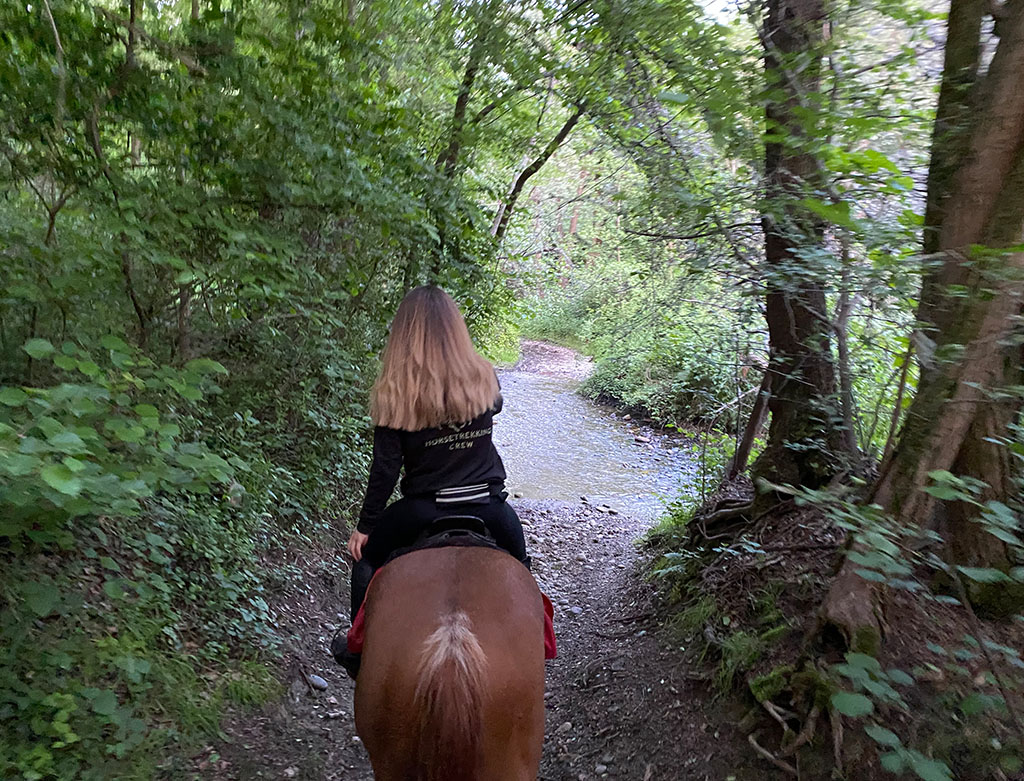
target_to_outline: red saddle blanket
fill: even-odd
[[[554,659],[557,655],[556,639],[553,626],[553,606],[548,597],[542,593],[544,616],[544,643],[545,659]],[[359,609],[351,628],[347,634],[347,649],[353,653],[362,653],[365,631],[364,604]]]

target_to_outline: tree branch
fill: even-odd
[[[55,125],[59,127],[63,123],[66,101],[66,88],[67,76],[64,51],[58,29],[48,0],[43,0],[44,10],[52,28],[55,44],[58,84],[55,107]]]
[[[132,20],[126,19],[103,8],[92,6],[92,10],[109,21],[128,30],[130,36],[134,35],[133,41],[137,40],[148,45],[167,58],[176,60],[187,69],[192,76],[206,76],[208,71],[189,54],[179,49],[174,45],[149,34],[140,29]]]
[[[761,224],[757,220],[726,225],[717,223],[713,226],[691,234],[683,234],[661,233],[635,230],[628,228],[623,228],[624,233],[646,237],[656,240],[691,240],[716,235],[721,235],[725,231],[747,227],[757,227]]]
[[[494,235],[496,241],[500,243],[507,229],[512,211],[520,194],[528,179],[538,172],[570,133],[584,113],[584,104],[579,103],[574,112],[566,121],[539,156],[520,174],[511,190],[499,222],[495,228]]]

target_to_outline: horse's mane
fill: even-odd
[[[415,698],[421,716],[418,755],[422,781],[472,781],[477,777],[482,709],[481,693],[483,689],[486,657],[472,629],[469,617],[463,611],[455,611],[444,616],[438,629],[426,640],[418,671]]]

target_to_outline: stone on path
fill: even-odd
[[[314,689],[321,690],[325,690],[328,688],[328,684],[326,680],[319,676],[310,674],[306,677],[309,683]]]

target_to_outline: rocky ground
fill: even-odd
[[[591,506],[583,496],[579,503],[517,500],[539,584],[554,602],[560,657],[548,662],[546,739],[540,778],[546,781],[582,781],[586,779],[691,779],[695,781],[769,781],[782,775],[753,755],[736,724],[743,714],[715,696],[698,672],[683,661],[686,642],[660,625],[653,588],[644,579],[649,563],[638,543],[650,523]],[[193,777],[220,779],[302,779],[362,781],[373,778],[366,754],[354,730],[352,710],[353,685],[328,656],[327,647],[334,630],[346,623],[347,575],[336,564],[303,566],[304,574],[276,596],[275,605],[283,629],[293,637],[282,672],[288,686],[284,697],[257,713],[236,713],[224,726],[225,741],[209,748],[195,760]],[[518,370],[583,374],[588,368],[570,351],[543,345],[529,350]]]
[[[594,365],[591,359],[563,346],[536,341],[524,340],[521,346],[521,356],[514,369],[518,371],[571,378],[580,381],[587,378],[593,370]]]

